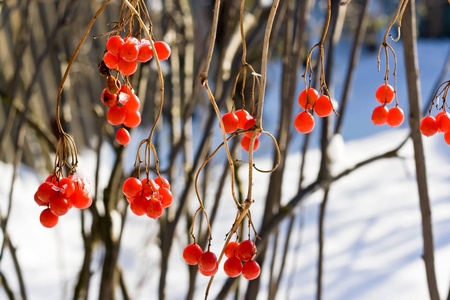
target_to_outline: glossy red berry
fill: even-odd
[[[212,276],[216,274],[218,270],[218,264],[216,261],[214,269],[210,270],[211,271],[206,271],[200,267],[200,264],[199,267],[199,272],[204,276],[208,276],[206,277]]]
[[[109,123],[113,125],[119,125],[123,123],[125,119],[126,115],[126,112],[123,107],[118,105],[113,105],[115,106],[110,107],[106,115],[106,117]]]
[[[87,189],[77,189],[74,193],[70,198],[70,202],[75,208],[82,209],[89,208],[92,203],[92,197]]]
[[[214,270],[217,264],[217,259],[216,255],[212,252],[211,251],[207,251],[203,253],[199,259],[198,264],[201,269],[206,272]]]
[[[240,260],[244,261],[248,261],[252,259],[255,255],[257,251],[256,247],[251,240],[247,240],[240,242],[236,248],[236,252],[235,250],[236,255]]]
[[[47,203],[51,200],[50,199],[52,196],[57,194],[57,188],[53,183],[49,182],[43,182],[38,188],[37,193],[36,191],[37,196],[42,202]]]
[[[121,145],[124,146],[128,145],[130,141],[130,133],[124,128],[120,128],[116,133],[115,137],[117,142]]]
[[[47,208],[42,211],[40,215],[40,222],[43,226],[47,228],[51,228],[57,225],[59,218],[58,216],[53,214],[49,208]]]
[[[156,184],[154,180],[150,178],[149,179],[145,178],[141,181],[143,188],[143,193],[144,197],[151,197],[153,193],[158,191],[160,187],[160,186]]]
[[[106,44],[106,48],[108,52],[112,53],[114,56],[118,56],[120,54],[120,50],[124,43],[123,39],[119,36],[117,35],[109,38]]]
[[[243,137],[242,135],[241,144],[242,147],[245,151],[249,152],[251,140],[251,138],[246,135],[244,135]],[[259,138],[255,138],[253,146],[253,151],[256,151],[259,147],[260,141],[259,143]]]
[[[245,263],[244,263],[242,271],[242,274],[245,279],[250,280],[256,279],[259,276],[260,272],[260,268],[259,264],[255,261],[252,260]]]
[[[140,111],[126,111],[126,116],[123,123],[126,126],[132,128],[137,127],[141,122],[141,116],[139,112]]]
[[[314,89],[312,88],[308,88],[310,89],[304,90],[302,91],[299,96],[298,101],[301,108],[308,110],[312,109],[318,97],[318,92]]]
[[[235,115],[237,116],[238,120],[238,127],[239,129],[243,129],[246,122],[252,117],[246,110],[242,109],[235,111]]]
[[[153,53],[150,42],[147,38],[145,38],[141,40],[138,49],[139,47],[139,53],[137,59],[138,61],[143,63],[148,61],[153,57]]]
[[[186,246],[183,252],[183,257],[186,263],[190,265],[197,265],[200,258],[202,256],[203,252],[201,248],[198,244],[188,244],[190,245]]]
[[[129,37],[124,40],[124,43],[120,49],[120,58],[127,62],[133,62],[137,60],[139,53],[139,47],[138,49],[139,42],[136,38],[132,37]]]
[[[314,105],[314,110],[316,114],[320,117],[325,117],[329,116],[332,112],[333,111],[333,107],[331,101],[329,97],[325,95],[321,95],[316,101]]]
[[[71,205],[68,200],[61,195],[53,195],[50,199],[49,203],[49,207],[51,211],[54,215],[61,216],[65,215],[69,210]]]
[[[57,183],[59,179],[56,175],[52,174],[50,174],[45,181],[45,182],[49,182],[55,184]]]
[[[60,194],[62,194],[62,196],[68,199],[72,196],[76,189],[75,182],[70,178],[62,178],[59,182]]]
[[[165,178],[161,176],[162,177],[156,177],[154,180],[154,182],[158,185],[160,186],[158,187],[163,187],[169,189],[170,191],[170,185],[169,181]]]
[[[34,195],[34,201],[40,206],[47,206],[47,203],[49,202],[45,202],[41,200],[38,196],[37,191]]]
[[[373,111],[371,119],[372,121],[375,125],[382,125],[386,124],[388,112],[388,110],[385,106],[381,105],[381,106],[376,107]]]
[[[125,76],[128,76],[134,74],[137,69],[137,60],[129,62],[128,62],[121,58],[119,58],[118,64],[118,68],[121,73]]]
[[[392,127],[396,127],[401,125],[403,123],[404,119],[404,114],[402,109],[398,107],[394,107],[390,109],[389,109],[387,117],[387,124]]]
[[[444,139],[447,144],[450,145],[450,132],[446,132],[444,135]]]
[[[116,66],[117,68],[119,62],[119,58],[118,56],[114,56],[112,53],[108,52],[106,52],[104,56],[103,60],[106,66],[110,69],[116,69]]]
[[[154,43],[155,50],[158,56],[158,59],[161,60],[166,60],[170,57],[171,51],[170,46],[166,43],[162,41],[159,41]]]
[[[131,211],[136,215],[140,216],[145,214],[147,209],[148,203],[148,201],[146,197],[138,195],[131,200],[130,207]]]
[[[119,98],[124,98],[124,99],[121,103],[126,111],[138,111],[140,107],[140,101],[138,97],[132,92],[127,93],[129,94],[121,94],[120,93]],[[128,97],[121,97],[120,95],[128,95]]]
[[[148,201],[146,207],[145,212],[148,217],[155,219],[161,216],[163,212],[163,209],[161,201],[154,197],[151,197]]]
[[[235,251],[238,244],[237,242],[233,241],[232,241],[228,243],[225,250],[225,254],[227,258],[229,258],[235,256]]]
[[[224,264],[224,271],[226,275],[232,278],[239,276],[242,272],[243,267],[240,259],[234,256],[227,259]]]
[[[165,208],[169,207],[172,204],[173,200],[173,196],[170,190],[165,187],[161,187],[158,191],[162,198],[161,201],[162,207]]]
[[[314,129],[315,125],[314,117],[308,112],[307,111],[303,111],[297,115],[294,121],[294,125],[297,130],[298,131],[302,133],[309,133]]]
[[[393,87],[388,84],[383,84],[378,87],[376,91],[376,100],[382,104],[388,104],[392,102],[394,98],[395,93]]]
[[[423,118],[420,124],[420,130],[422,134],[428,137],[432,136],[437,133],[438,129],[438,127],[435,118],[431,116],[427,116]]]
[[[441,112],[436,115],[436,121],[437,127],[439,132],[443,132],[445,133],[450,131],[450,115],[446,112]]]
[[[138,194],[142,192],[143,187],[141,182],[138,178],[134,177],[130,177],[123,183],[122,190],[125,196],[133,198],[134,197],[138,195]]]
[[[102,103],[109,107],[110,107],[114,106],[117,102],[117,96],[108,92],[106,88],[102,91],[101,98]]]
[[[226,133],[231,133],[237,130],[238,128],[239,120],[235,113],[233,112],[229,112],[231,113],[225,113],[222,117],[222,121],[224,125],[224,129]]]

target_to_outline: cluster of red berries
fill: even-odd
[[[60,216],[64,215],[73,207],[81,209],[88,208],[92,203],[92,197],[90,194],[90,183],[85,179],[76,177],[72,175],[64,178],[60,178],[53,174],[47,177],[45,182],[40,185],[34,196],[35,202],[40,206],[46,206],[47,208],[42,211],[40,215],[40,222],[44,227],[51,228],[57,225]]]
[[[224,271],[226,275],[233,278],[241,275],[248,280],[252,280],[258,277],[260,273],[260,265],[255,261],[253,259],[256,253],[256,247],[251,240],[247,240],[240,243],[235,242],[231,242],[226,246],[225,253],[227,259],[224,264]],[[183,257],[186,263],[190,265],[198,265],[199,271],[203,276],[212,276],[216,274],[218,270],[218,263],[216,255],[210,251],[203,252],[201,248],[198,244],[190,244],[183,250]]]
[[[389,109],[385,106],[393,101],[395,94],[393,87],[388,84],[384,84],[380,85],[376,91],[376,98],[382,105],[376,107],[373,111],[371,119],[375,125],[383,125],[387,123],[389,126],[394,127],[400,126],[404,120],[404,115],[403,111],[400,107],[396,106]]]
[[[294,121],[294,125],[297,130],[302,133],[310,133],[314,129],[315,125],[315,121],[313,115],[307,110],[313,110],[320,117],[325,117],[329,116],[333,112],[333,108],[331,100],[328,96],[324,95],[319,97],[319,93],[313,88],[308,88],[301,92],[298,98],[298,102],[301,108],[305,110],[297,115]]]
[[[240,109],[239,111],[226,113],[222,116],[222,121],[224,125],[224,129],[226,133],[232,133],[239,129],[247,130],[253,127],[256,122],[256,119],[244,109]],[[253,132],[248,130],[244,135],[241,140],[241,145],[244,150],[248,152],[250,148],[251,139]],[[259,131],[256,138],[254,142],[253,151],[257,150],[259,146],[259,137],[261,134]]]
[[[450,116],[446,111],[442,111],[437,113],[435,117],[430,115],[423,118],[420,124],[420,130],[422,134],[428,137],[432,136],[438,132],[444,133],[444,139],[446,143],[450,145]]]
[[[170,188],[170,184],[168,180],[162,177],[158,177],[154,179],[145,178],[141,181],[135,177],[130,177],[123,184],[122,190],[127,199],[130,204],[130,208],[133,213],[139,216],[146,214],[149,217],[155,219],[161,216],[163,212],[163,209],[168,207],[172,204],[173,198]]]
[[[109,123],[113,125],[123,125],[130,128],[137,127],[141,122],[141,116],[139,112],[140,104],[140,100],[134,93],[133,89],[127,85],[122,85],[117,94],[110,94],[106,88],[102,91],[101,100],[105,105],[109,107],[106,117]],[[130,141],[130,135],[127,129],[121,127],[116,133],[116,141],[125,147]]]
[[[125,76],[134,74],[137,69],[137,62],[147,62],[153,57],[153,53],[150,41],[146,38],[139,40],[134,37],[127,37],[123,39],[118,35],[116,35],[109,38],[106,44],[107,51],[104,56],[103,60],[106,66],[110,69],[116,69]],[[167,60],[171,54],[171,50],[168,44],[162,41],[159,41],[154,43],[155,50],[158,56],[159,60]]]

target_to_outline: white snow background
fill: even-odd
[[[323,299],[428,299],[424,264],[421,258],[422,246],[421,220],[415,175],[412,143],[408,142],[401,151],[401,159],[397,158],[382,160],[359,169],[332,185],[326,215],[325,234]],[[80,232],[80,213],[75,208],[62,218],[55,229],[44,229],[39,222],[40,208],[33,202],[33,195],[39,185],[45,179],[23,165],[16,182],[13,205],[8,227],[23,273],[29,299],[71,299],[83,256],[83,244]],[[375,88],[382,83],[384,75],[376,71],[375,54],[367,53],[361,57],[345,122],[343,138],[338,137],[332,142],[333,170],[336,173],[366,158],[394,148],[408,134],[407,121],[398,129],[374,126],[370,120],[371,111],[377,104],[374,95]],[[446,298],[450,282],[450,147],[444,143],[442,134],[424,140],[430,197],[432,209],[437,277],[441,296]],[[156,299],[159,276],[159,250],[156,244],[158,223],[145,217],[137,217],[130,213],[127,217],[119,261],[133,299]],[[302,229],[298,223],[293,237],[284,275],[277,299],[315,299],[317,252],[317,222],[322,193],[318,192],[304,201],[297,213],[302,213]],[[450,40],[432,41],[419,41],[419,56],[421,75],[422,92],[425,103],[442,67],[442,62],[450,48]],[[184,299],[188,284],[187,267],[182,259],[182,252],[187,242],[182,228],[172,248],[167,283],[167,299]],[[282,200],[285,204],[296,193],[300,166],[300,147],[303,137],[293,129],[293,140],[287,160]],[[279,93],[277,89],[280,69],[272,63],[266,101],[264,129],[275,134],[278,115],[277,101]],[[230,228],[235,213],[233,202],[224,200],[221,204],[218,218],[214,227],[212,251],[219,253],[226,233]],[[255,226],[259,228],[269,176],[256,173],[254,180],[254,197],[257,202],[251,207]],[[2,213],[6,208],[13,166],[0,163],[0,196]],[[94,273],[90,291],[89,300],[98,298],[102,249],[95,251],[91,269]],[[306,183],[313,181],[317,173],[320,156],[319,150],[315,149],[307,153]],[[262,138],[256,163],[262,168],[271,168],[269,155],[273,150],[269,138]],[[18,293],[18,284],[8,250],[0,265],[1,270],[9,280],[14,291]],[[80,168],[87,176],[94,177],[95,155],[89,151],[81,151]],[[404,68],[400,63],[398,90],[400,105],[407,108]],[[223,261],[210,291],[212,300],[226,278],[222,270]],[[346,65],[346,45],[337,52],[336,68],[345,71]],[[195,299],[202,299],[209,278],[199,276]],[[102,164],[100,185],[107,184],[111,164],[106,159]],[[131,164],[139,137],[137,132],[127,150],[127,163]],[[343,76],[335,77],[335,93],[340,98]],[[112,149],[106,146],[101,150],[104,157],[112,156]],[[399,63],[403,61],[401,45],[395,46]],[[267,287],[263,286],[258,299],[267,299]],[[263,280],[268,278],[268,266],[262,270]],[[0,288],[0,300],[5,298],[4,290]],[[314,138],[318,139],[319,126],[315,129]],[[193,211],[197,207],[195,201],[191,201]],[[288,282],[293,272],[294,282]],[[293,115],[299,112],[297,105]],[[221,164],[213,168],[221,170]],[[230,193],[228,184],[225,192]]]

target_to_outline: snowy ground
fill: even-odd
[[[428,295],[424,267],[421,257],[422,251],[421,225],[414,173],[412,144],[408,143],[401,152],[403,159],[388,159],[369,165],[351,174],[332,186],[326,221],[326,233],[324,287],[324,299],[426,299]],[[54,230],[42,229],[37,218],[41,209],[33,204],[32,196],[40,181],[30,170],[22,168],[17,187],[9,228],[22,267],[30,299],[69,299],[82,257],[82,244],[79,231],[79,214],[74,211],[63,217]],[[425,140],[430,193],[432,205],[436,252],[436,262],[440,291],[445,296],[450,282],[450,203],[448,193],[450,159],[448,149],[440,135]],[[151,245],[155,238],[156,230],[155,222],[143,218],[133,217],[131,213],[125,229],[123,246],[120,258],[127,279],[131,287],[139,285],[133,299],[154,299],[158,276],[158,264],[159,254],[155,245]],[[306,200],[303,207],[304,223],[300,248],[298,239],[294,237],[286,271],[278,299],[287,299],[286,289],[291,272],[295,272],[294,284],[289,293],[291,299],[314,299],[315,289],[317,246],[317,220],[321,191]],[[335,168],[337,172],[373,154],[380,153],[396,145],[408,132],[400,129],[347,143],[344,148],[336,149],[340,156]],[[187,270],[180,256],[183,246],[180,242],[176,242],[172,254],[172,263],[168,278],[169,286],[176,287],[168,289],[168,299],[182,299],[187,285]],[[233,212],[224,203],[214,231],[213,251],[218,251],[222,244],[222,238],[228,229]],[[290,155],[288,164],[286,190],[283,200],[288,201],[293,194],[287,186],[297,181],[299,161],[299,155]],[[1,269],[11,281],[11,285],[17,289],[9,253],[2,261]],[[308,158],[310,162],[306,179],[311,181],[316,173],[315,167],[319,156],[318,151],[312,151]],[[263,205],[256,203],[251,210],[255,220],[259,220]],[[95,281],[99,279],[100,271],[97,265],[102,253],[98,250],[96,263],[92,266]],[[6,199],[9,179],[2,181],[0,188],[1,198]],[[198,282],[198,298],[202,296],[207,281],[202,277]],[[11,167],[1,164],[0,173],[10,179]],[[220,272],[213,287],[212,296],[225,278]],[[267,176],[257,175],[256,180],[259,186],[266,186]],[[255,199],[263,199],[265,189],[255,189]],[[139,283],[140,276],[146,272],[149,276],[144,283]],[[269,161],[259,160],[261,166],[268,165]],[[260,298],[264,300],[264,289]],[[96,292],[94,283],[93,298]]]

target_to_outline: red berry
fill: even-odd
[[[64,197],[68,199],[72,196],[76,189],[76,187],[74,181],[70,178],[62,178],[59,182],[60,192]]]
[[[46,182],[50,182],[54,184],[56,184],[57,183],[59,179],[56,175],[52,174],[50,174],[45,181]]]
[[[439,132],[449,132],[450,130],[450,115],[446,112],[441,112],[437,114],[435,118],[436,120],[437,127]]]
[[[123,183],[122,190],[125,196],[128,197],[132,198],[136,196],[141,192],[142,192],[143,187],[141,182],[138,178],[134,177],[130,177]]]
[[[125,146],[130,142],[130,133],[124,128],[120,128],[116,133],[116,140],[120,145]]]
[[[34,201],[40,206],[46,206],[48,202],[45,202],[41,200],[38,196],[38,195],[37,191],[34,195]]]
[[[162,41],[159,41],[154,43],[155,50],[158,56],[158,59],[161,60],[167,60],[169,57],[171,53],[171,51],[170,46],[166,43]]]
[[[242,274],[245,279],[250,280],[256,279],[259,276],[260,272],[260,268],[259,264],[255,261],[250,261],[243,264]]]
[[[438,129],[438,127],[435,118],[431,116],[427,116],[423,118],[420,124],[420,130],[422,134],[428,137],[433,135],[437,133]]]
[[[151,197],[153,193],[158,191],[160,187],[160,186],[155,183],[155,181],[150,178],[149,179],[145,178],[141,181],[143,188],[143,196],[147,197]]]
[[[330,115],[333,110],[333,107],[331,101],[329,97],[325,95],[321,95],[316,101],[314,105],[314,110],[316,114],[320,117],[326,117]]]
[[[206,271],[201,268],[200,269],[200,264],[199,267],[199,272],[204,276],[208,276],[206,277],[212,276],[216,274],[218,270],[218,264],[216,261],[214,269],[210,271]]]
[[[110,107],[107,113],[106,117],[109,123],[113,125],[118,125],[122,124],[125,119],[126,115],[126,112],[123,107],[118,105],[113,105],[115,106]]]
[[[40,215],[40,222],[43,226],[47,228],[51,228],[57,225],[59,218],[58,216],[53,214],[49,208],[47,208],[42,211]]]
[[[444,139],[447,144],[450,145],[450,132],[446,132],[444,135]]]
[[[106,66],[110,69],[116,69],[116,66],[117,68],[119,62],[119,58],[118,56],[114,56],[112,53],[108,52],[106,52],[104,56],[103,60]]]
[[[307,111],[303,111],[297,115],[294,121],[294,125],[297,130],[302,133],[309,133],[314,129],[315,125],[314,117],[308,112]]]
[[[225,250],[225,254],[227,258],[234,257],[235,255],[235,250],[238,244],[237,242],[233,241],[232,241],[228,243]]]
[[[139,53],[137,59],[138,61],[143,63],[148,61],[153,57],[153,53],[150,42],[147,38],[145,38],[141,40],[138,49],[139,47]]]
[[[251,128],[255,125],[256,121],[257,120],[252,117],[250,117],[244,125],[245,126],[241,129],[246,130],[247,130]]]
[[[155,219],[161,216],[163,212],[163,207],[161,201],[154,197],[151,197],[149,200],[145,211],[147,216],[151,218]]]
[[[253,134],[253,131],[247,131],[249,132],[245,132],[244,135],[249,138],[251,138]],[[257,138],[259,138],[261,136],[261,132],[257,132],[256,137]]]
[[[242,148],[246,151],[249,152],[251,140],[251,138],[246,135],[244,135],[241,140],[241,144]],[[255,138],[253,146],[253,151],[256,151],[259,147],[259,138]]]
[[[241,260],[238,258],[233,256],[227,259],[224,264],[224,270],[225,274],[232,278],[239,276],[241,273],[243,268]]]
[[[119,96],[120,98],[120,93],[124,93],[129,95],[134,94],[134,92],[132,88],[126,84],[123,84],[120,89],[119,92]]]
[[[158,185],[160,186],[158,187],[163,187],[169,189],[170,191],[170,185],[169,181],[165,178],[161,176],[162,177],[156,177],[154,180],[154,182]]]
[[[124,40],[124,43],[120,49],[120,57],[125,61],[130,63],[136,61],[138,57],[139,51],[139,47],[138,49],[139,42],[136,38],[132,37],[129,37]]]
[[[165,187],[161,187],[158,191],[162,198],[161,202],[163,208],[169,207],[172,204],[173,200],[173,196],[170,190]]]
[[[207,251],[203,253],[199,259],[198,264],[201,269],[206,272],[214,270],[217,264],[217,259],[216,255],[212,252],[211,251]]]
[[[69,210],[70,208],[70,204],[68,200],[61,195],[53,195],[50,199],[49,203],[49,207],[51,211],[54,215],[61,216],[65,215]]]
[[[238,128],[239,120],[235,113],[231,112],[229,113],[225,113],[222,117],[222,121],[224,125],[224,129],[226,133],[231,133],[237,130]]]
[[[373,111],[372,116],[371,118],[373,123],[376,125],[382,125],[386,124],[388,112],[388,109],[384,106],[383,105],[376,107]]]
[[[124,125],[131,128],[137,127],[141,122],[141,116],[139,112],[140,111],[126,111],[126,116],[124,121]]]
[[[43,182],[38,188],[37,193],[36,191],[37,196],[42,202],[47,203],[49,202],[51,197],[58,194],[55,186],[53,183],[49,182]]]
[[[122,38],[120,36],[116,35],[109,38],[106,44],[106,49],[115,56],[118,56],[120,52],[120,48],[123,46],[124,42]]]
[[[238,120],[238,127],[239,129],[243,129],[246,122],[252,117],[246,110],[242,109],[235,111],[235,115],[237,116]]]
[[[392,127],[396,127],[401,125],[403,123],[404,119],[404,114],[402,109],[398,107],[394,107],[390,109],[389,109],[387,117],[387,124]]]
[[[75,208],[82,209],[89,208],[92,203],[92,197],[87,189],[79,189],[74,192],[74,193],[70,198],[70,202]]]
[[[121,73],[125,76],[131,75],[134,74],[137,69],[137,60],[129,62],[128,62],[121,58],[119,58],[118,64],[118,68]]]
[[[240,260],[244,261],[248,261],[254,258],[255,255],[257,251],[256,247],[251,240],[247,240],[240,242],[236,248],[236,252],[235,250],[236,255]]]
[[[106,88],[102,91],[101,98],[102,103],[109,107],[110,107],[114,106],[117,102],[117,96],[108,92]]]
[[[312,109],[318,97],[318,93],[315,89],[311,88],[302,91],[299,96],[298,101],[301,108],[308,110]]]
[[[183,252],[183,257],[186,263],[190,265],[194,265],[198,264],[198,262],[203,252],[201,248],[198,244],[188,244],[190,245],[186,246]]]
[[[138,97],[132,92],[131,91],[128,93],[124,95],[128,95],[128,97],[123,97],[126,98],[122,101],[121,99],[121,103],[126,111],[138,111],[140,107],[140,101]],[[119,96],[119,100],[121,97],[119,94]]]
[[[383,84],[378,87],[376,91],[376,99],[382,104],[388,104],[392,102],[394,98],[395,93],[393,87],[388,84]]]
[[[130,207],[131,211],[135,214],[139,216],[144,215],[146,212],[148,204],[148,201],[146,197],[138,195],[131,200]]]

